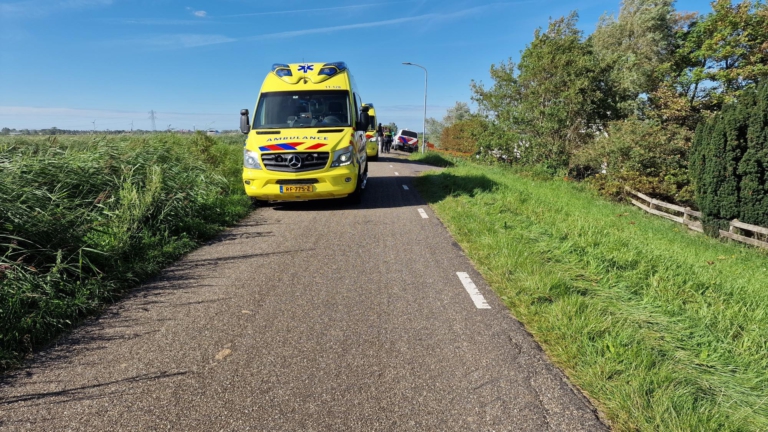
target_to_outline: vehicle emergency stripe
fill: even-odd
[[[297,150],[300,145],[306,144],[303,142],[294,142],[290,143],[283,143],[273,144],[265,146],[259,147],[259,150],[263,152],[266,151]],[[306,150],[316,150],[324,147],[328,144],[320,143],[316,143],[305,149]]]
[[[303,142],[296,142],[292,143],[282,143],[274,144],[263,146],[258,149],[261,151],[268,151],[291,150],[296,150],[296,146],[303,144]]]

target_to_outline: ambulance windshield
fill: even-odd
[[[262,93],[257,107],[253,122],[253,129],[266,129],[312,127],[335,126],[350,126],[349,93],[344,91],[298,91],[294,92],[278,92]]]

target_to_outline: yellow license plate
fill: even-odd
[[[280,193],[304,193],[313,192],[313,186],[311,185],[292,186],[288,185],[280,185]]]

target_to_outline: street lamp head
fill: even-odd
[[[406,65],[412,65],[412,63],[410,62],[404,62],[401,64]]]

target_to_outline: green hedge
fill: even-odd
[[[697,202],[704,215],[705,223],[712,228],[727,226],[727,221],[737,218],[743,222],[768,227],[768,190],[766,186],[766,171],[768,167],[768,83],[763,83],[757,89],[745,92],[741,99],[736,103],[725,106],[721,112],[697,128],[693,144],[690,164],[691,176],[694,181]]]

